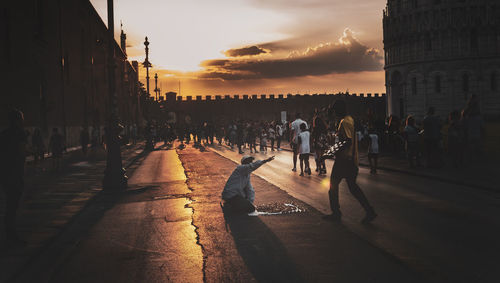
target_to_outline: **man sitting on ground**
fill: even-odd
[[[274,156],[264,160],[260,160],[253,162],[254,157],[246,155],[241,158],[241,165],[237,166],[227,181],[222,194],[222,198],[224,202],[224,210],[236,213],[248,213],[246,214],[254,213],[256,210],[253,204],[255,197],[255,192],[250,180],[250,174],[264,164],[274,159]]]

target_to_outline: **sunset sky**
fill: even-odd
[[[386,0],[210,0],[142,0],[115,0],[115,24],[117,39],[121,20],[128,40],[127,52],[130,60],[144,61],[144,37],[148,36],[150,43],[150,60],[153,65],[150,77],[157,71],[162,87],[162,92],[177,91],[180,80],[182,96],[193,95],[320,93],[329,93],[348,90],[352,92],[385,92],[383,67],[382,14]],[[90,0],[106,23],[106,0]],[[140,69],[140,80],[145,83],[145,70]],[[154,79],[151,79],[151,90],[154,89]]]

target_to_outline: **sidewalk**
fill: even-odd
[[[500,191],[500,187],[494,178],[500,171],[500,163],[489,162],[482,164],[477,163],[464,168],[454,168],[448,164],[441,168],[428,168],[422,167],[414,168],[410,168],[408,162],[405,158],[399,158],[381,154],[378,160],[378,169],[412,175],[421,177],[434,179],[440,181],[473,187],[489,191]],[[366,152],[360,151],[360,166],[369,167],[369,164]],[[291,147],[287,141],[281,142],[281,149],[288,151],[291,151]]]
[[[448,164],[447,164],[442,168],[426,168],[424,167],[410,168],[408,161],[404,158],[400,158],[389,156],[379,155],[378,164],[379,169],[434,179],[440,181],[477,188],[484,190],[498,192],[500,191],[500,187],[494,178],[500,171],[500,166],[496,163],[490,162],[482,164],[477,163],[468,167],[459,168],[455,168]],[[366,154],[360,154],[360,165],[362,166],[369,167],[369,162]]]
[[[2,235],[0,263],[2,270],[0,274],[0,281],[4,282],[14,274],[19,272],[35,255],[39,253],[59,234],[64,230],[66,225],[102,190],[101,185],[106,162],[106,151],[100,147],[89,150],[88,156],[84,157],[80,150],[72,151],[64,155],[60,172],[55,172],[52,168],[52,159],[48,158],[39,163],[36,167],[31,162],[26,165],[25,186],[24,194],[18,214],[18,230],[22,238],[28,242],[28,246],[21,248],[15,248],[6,246]],[[136,158],[141,155],[144,144],[140,143],[136,145],[127,145],[122,147],[123,166],[126,167],[133,163]],[[0,196],[0,223],[3,233],[3,222],[5,203],[3,192]]]

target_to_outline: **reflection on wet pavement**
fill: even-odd
[[[306,210],[305,208],[301,208],[296,204],[292,202],[288,203],[274,203],[259,205],[256,207],[258,213],[254,216],[261,215],[276,215],[285,214],[296,213],[305,212]]]

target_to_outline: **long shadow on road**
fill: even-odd
[[[224,219],[229,230],[234,239],[235,244],[239,253],[250,271],[258,282],[305,282],[299,273],[297,267],[290,258],[285,247],[275,234],[257,217],[252,217],[244,215],[236,215],[225,212]]]

